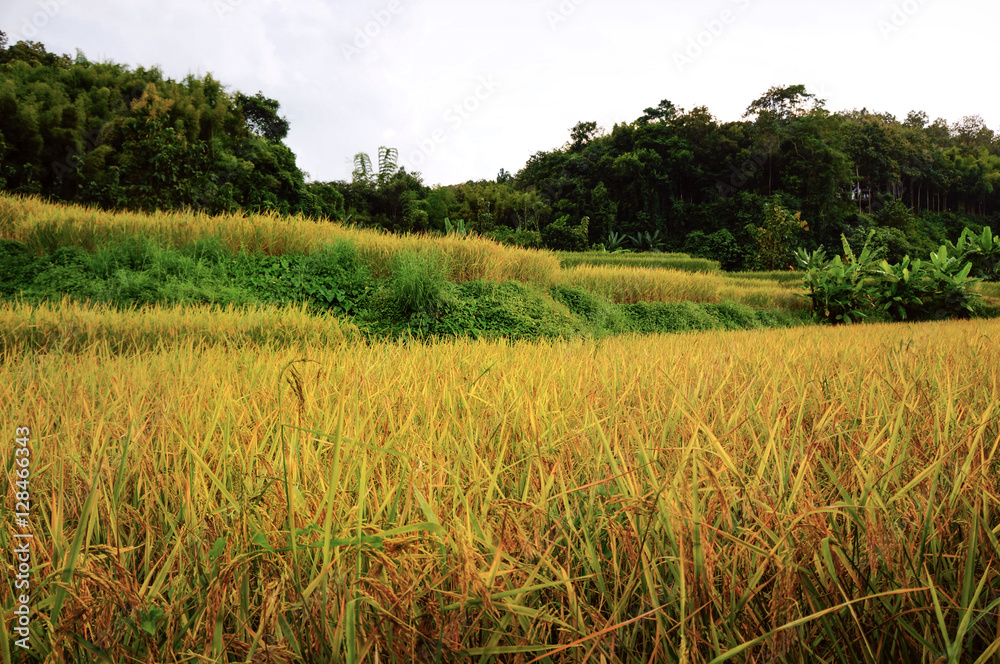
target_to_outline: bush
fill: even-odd
[[[7,296],[15,295],[26,288],[31,282],[33,278],[33,272],[32,265],[36,259],[24,243],[18,241],[0,239],[0,273],[3,277],[0,281],[0,295]]]
[[[898,263],[906,256],[916,255],[915,248],[903,231],[896,228],[880,227],[859,227],[849,237],[850,244],[861,245],[871,238],[872,258],[875,263],[885,260],[893,264]]]
[[[373,278],[370,271],[353,244],[346,241],[339,241],[331,245],[325,246],[312,254],[304,263],[304,278],[300,292],[314,305],[327,310],[334,314],[350,314],[355,312],[359,304],[372,288]]]
[[[30,282],[26,284],[25,293],[34,298],[47,299],[55,299],[64,294],[73,296],[80,299],[95,299],[100,293],[100,283],[90,269],[89,256],[85,251],[76,247],[69,246],[58,248],[50,255],[35,261],[30,269],[33,274],[26,275]]]
[[[762,225],[748,224],[747,230],[754,244],[750,267],[756,270],[768,271],[785,269],[795,262],[795,244],[801,232],[808,229],[808,224],[802,220],[800,212],[793,213],[784,207],[781,195],[776,193],[764,205]]]
[[[744,263],[744,256],[735,238],[729,230],[723,229],[707,235],[701,231],[694,231],[686,236],[683,252],[693,256],[719,261],[722,270],[729,272],[742,270]]]
[[[866,310],[871,308],[871,296],[863,281],[874,268],[869,237],[859,257],[855,256],[846,237],[842,236],[846,261],[837,256],[828,261],[822,246],[811,254],[800,248],[794,258],[805,271],[804,283],[809,290],[808,296],[812,302],[811,312],[816,320],[833,324],[853,322],[867,317]]]
[[[573,227],[567,226],[568,215],[558,219],[541,230],[541,242],[547,248],[558,251],[583,251],[588,245],[588,227],[586,223]]]
[[[957,243],[946,242],[945,245],[950,255],[957,256],[961,260],[968,260],[972,265],[972,275],[985,281],[995,282],[1000,280],[1000,241],[993,236],[991,227],[987,226],[983,229],[981,234],[977,234],[968,228],[964,229]]]
[[[812,300],[812,315],[819,321],[831,323],[848,323],[865,318],[870,311],[886,312],[893,320],[939,320],[969,317],[973,312],[972,301],[977,296],[968,289],[980,279],[969,277],[974,265],[961,254],[955,254],[943,246],[931,254],[929,261],[912,260],[907,256],[894,265],[884,260],[875,267],[870,246],[875,231],[871,231],[860,256],[855,258],[846,237],[842,237],[846,259],[842,260],[839,255],[828,261],[822,248],[810,254],[800,248],[796,255],[797,262],[806,270],[805,284],[809,289],[808,297]]]
[[[599,333],[619,333],[629,330],[627,320],[621,308],[612,304],[607,300],[588,291],[570,286],[553,286],[550,291],[554,300],[566,306],[571,313],[591,323]]]
[[[391,289],[395,303],[406,313],[411,314],[420,313],[432,315],[437,313],[443,303],[443,296],[447,289],[448,266],[442,256],[434,251],[405,251],[397,257],[393,267]]]
[[[901,200],[894,198],[891,202],[887,203],[875,216],[877,222],[880,227],[898,230],[905,233],[911,231],[914,223],[915,218],[909,207],[904,204]]]
[[[327,312],[337,315],[354,314],[373,286],[373,278],[369,269],[354,246],[347,240],[320,247],[310,255],[294,254],[271,256],[260,254],[245,254],[232,258],[232,269],[235,273],[236,281],[253,292],[262,301],[277,304],[305,301],[313,311]]]
[[[534,231],[523,229],[518,229],[504,241],[506,244],[520,247],[537,249],[542,247],[541,235],[538,231]]]
[[[566,306],[551,299],[544,291],[516,282],[499,283],[480,281],[463,283],[456,290],[456,299],[447,304],[445,314],[433,331],[440,333],[502,336],[516,338],[548,338],[577,336],[586,332],[581,320],[570,313]]]
[[[964,255],[950,255],[946,246],[941,246],[938,252],[932,253],[928,266],[931,283],[928,296],[920,313],[921,319],[936,320],[945,320],[955,318],[969,318],[973,312],[972,301],[977,296],[969,291],[970,287],[980,280],[969,276],[974,264],[965,260]]]

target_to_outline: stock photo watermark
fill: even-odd
[[[31,430],[27,427],[18,427],[15,431],[14,464],[14,502],[15,522],[17,529],[13,536],[13,567],[15,571],[13,579],[14,617],[13,632],[15,636],[14,645],[22,649],[28,649],[29,645],[31,621],[31,543],[34,535],[30,532],[30,516],[31,498],[30,487],[31,465]]]
[[[382,9],[372,12],[370,19],[362,26],[356,26],[354,30],[354,37],[353,42],[342,44],[341,51],[345,58],[349,62],[372,44],[402,11],[403,7],[399,0],[392,0]]]
[[[928,2],[928,0],[907,0],[901,4],[893,4],[889,15],[879,20],[877,25],[884,40],[888,40],[895,34],[901,31],[920,11]]]
[[[19,34],[23,40],[28,41],[33,40],[59,13],[71,0],[43,0],[37,4],[38,10],[29,17],[24,18]]]
[[[730,26],[737,22],[740,13],[748,9],[751,4],[751,0],[732,0],[733,9],[728,8],[721,11],[717,16],[702,23],[704,29],[694,35],[690,36],[684,49],[673,51],[673,58],[679,72],[683,73],[685,68],[693,64],[725,34]]]
[[[545,15],[551,29],[555,29],[561,24],[569,20],[577,10],[587,0],[562,0],[555,10],[547,10]]]
[[[224,18],[242,4],[244,0],[213,0],[213,7],[220,20]]]
[[[412,152],[407,160],[411,167],[420,167],[437,149],[441,145],[447,141],[449,135],[458,130],[475,112],[479,110],[483,102],[491,97],[502,84],[491,74],[480,76],[478,85],[472,93],[450,107],[442,114],[442,119],[449,127],[435,129],[424,139],[418,143],[417,149]]]

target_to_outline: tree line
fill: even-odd
[[[703,106],[686,112],[665,99],[632,121],[605,130],[593,122],[578,122],[563,146],[534,154],[516,175],[502,169],[495,179],[432,187],[424,185],[421,175],[398,166],[396,149],[382,146],[374,156],[358,152],[351,181],[310,182],[284,141],[289,129],[276,100],[229,90],[210,75],[172,81],[156,68],[137,68],[48,53],[42,44],[23,41],[9,47],[0,32],[0,189],[111,208],[202,210],[208,212],[273,211],[331,219],[398,232],[468,232],[489,235],[503,242],[565,250],[589,249],[680,250],[722,261],[727,269],[789,267],[794,248],[839,247],[841,234],[855,240],[871,236],[890,260],[930,252],[968,227],[975,230],[995,222],[1000,214],[1000,138],[976,115],[952,124],[914,110],[904,120],[865,109],[834,113],[801,85],[773,88],[751,103],[741,121],[720,122]]]
[[[662,247],[731,255],[735,247],[749,267],[776,268],[792,264],[791,252],[797,245],[839,247],[841,234],[860,240],[875,230],[875,244],[885,248],[891,258],[932,251],[944,240],[956,238],[964,227],[980,228],[1000,213],[1000,138],[976,115],[951,125],[941,118],[931,123],[924,112],[911,112],[905,120],[866,110],[833,113],[802,85],[772,89],[750,104],[742,121],[718,122],[703,106],[686,112],[665,99],[631,123],[618,124],[607,134],[593,122],[581,122],[572,129],[569,142],[561,148],[535,154],[516,178],[518,188],[539,190],[551,208],[551,220],[587,231],[575,244],[638,244],[635,235],[658,233]]]
[[[156,68],[130,68],[122,64],[89,62],[80,52],[74,57],[49,53],[41,43],[23,41],[7,48],[6,36],[0,31],[0,189],[117,209],[194,209],[208,212],[265,211],[337,218],[343,215],[343,200],[337,189],[328,183],[307,182],[291,150],[283,143],[290,126],[279,114],[279,103],[259,93],[251,96],[229,91],[210,75],[173,81]]]

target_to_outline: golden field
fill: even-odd
[[[554,252],[510,247],[482,238],[436,237],[419,235],[399,236],[372,230],[347,228],[331,222],[267,215],[239,215],[217,216],[171,212],[142,213],[110,212],[78,206],[48,203],[32,197],[16,197],[0,193],[0,238],[20,240],[41,254],[63,245],[75,245],[91,251],[112,237],[137,236],[152,238],[165,247],[175,248],[215,238],[225,248],[234,252],[261,252],[269,254],[308,253],[336,241],[351,241],[377,278],[388,277],[394,258],[405,252],[431,252],[439,255],[447,266],[447,279],[456,283],[478,280],[502,282],[515,280],[536,286],[568,285],[588,289],[617,303],[654,302],[738,303],[758,308],[804,310],[808,306],[800,284],[745,277],[729,277],[722,273],[695,273],[673,269],[582,265],[561,269],[559,257]],[[658,255],[635,255],[635,261],[655,260]]]
[[[995,662],[1000,650],[1000,345],[1000,322],[982,321],[538,342],[366,343],[344,329],[326,333],[297,310],[209,313],[159,308],[126,314],[65,303],[42,307],[8,305],[0,310],[0,418],[9,433],[0,456],[10,478],[16,426],[32,429],[33,649],[48,661],[235,662],[417,661],[584,662]],[[9,550],[14,517],[5,503],[0,538]],[[0,588],[6,630],[13,602],[5,582]],[[19,661],[8,645],[0,661]]]

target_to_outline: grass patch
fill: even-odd
[[[605,297],[616,303],[659,302],[676,303],[687,302],[716,304],[726,302],[734,302],[762,309],[806,310],[808,302],[799,295],[801,291],[768,280],[734,279],[722,273],[692,273],[673,270],[581,265],[564,270],[560,276],[560,284],[583,289]]]
[[[580,252],[556,252],[562,268],[573,267],[580,265],[601,266],[609,266],[674,270],[699,273],[715,273],[721,270],[719,261],[694,257],[681,253],[636,253]]]

